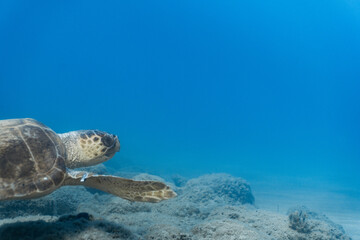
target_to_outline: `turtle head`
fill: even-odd
[[[120,150],[120,143],[116,135],[101,131],[95,130],[81,130],[62,134],[59,134],[60,137],[65,146],[67,154],[66,165],[68,168],[72,168],[85,167],[95,165],[101,163],[110,159]]]

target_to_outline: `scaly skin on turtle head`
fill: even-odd
[[[112,134],[107,133],[102,131],[94,130],[80,130],[78,131],[74,131],[62,134],[58,134],[65,146],[67,154],[66,163],[67,168],[74,168],[92,166],[101,163],[110,159],[120,150],[120,143],[117,136]]]

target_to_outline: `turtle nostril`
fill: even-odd
[[[101,140],[103,144],[107,147],[112,147],[110,146],[114,145],[115,140],[114,137],[113,137],[109,135],[105,135]]]

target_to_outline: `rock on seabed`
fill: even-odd
[[[243,179],[226,174],[211,174],[188,180],[178,176],[174,177],[174,182],[166,182],[178,193],[178,197],[157,204],[130,202],[108,194],[104,194],[81,187],[64,187],[45,197],[33,200],[9,201],[0,203],[0,240],[29,239],[60,239],[65,240],[76,239],[115,239],[176,240],[271,240],[349,240],[342,227],[330,221],[326,216],[318,214],[303,207],[291,209],[287,215],[272,212],[259,209],[254,206],[255,199],[251,191],[250,185]],[[166,181],[160,177],[147,174],[139,174],[132,178],[139,180],[155,180]]]

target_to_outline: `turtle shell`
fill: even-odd
[[[23,199],[40,197],[50,193],[60,187],[65,178],[66,170],[65,164],[66,152],[64,145],[56,133],[46,126],[39,122],[32,119],[11,119],[9,120],[0,120],[0,200],[13,199]]]

